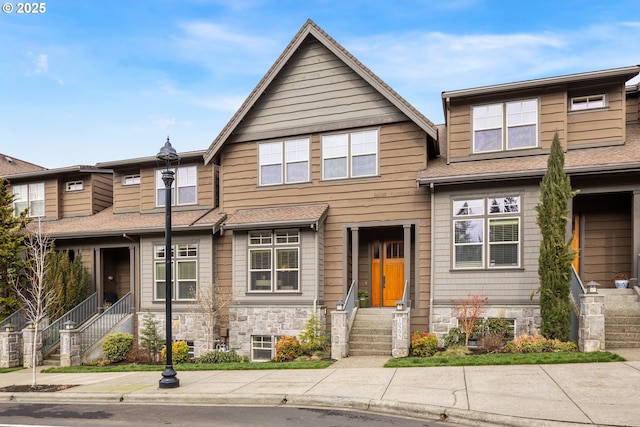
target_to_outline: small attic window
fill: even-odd
[[[136,185],[140,184],[140,174],[132,174],[130,175],[125,175],[122,180],[122,184],[126,186],[131,185]]]
[[[605,108],[605,94],[598,94],[600,95],[595,95],[576,97],[571,98],[571,106],[570,104],[571,111],[579,111],[592,109]]]
[[[81,181],[71,181],[66,183],[66,191],[79,191],[83,190],[83,181],[79,180]]]

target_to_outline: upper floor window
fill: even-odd
[[[538,101],[534,99],[476,106],[473,107],[473,152],[478,153],[529,148],[538,146]]]
[[[139,185],[140,183],[140,174],[132,174],[130,175],[125,175],[122,179],[122,184],[126,186],[131,185]]]
[[[187,205],[197,203],[197,166],[188,166],[171,169],[175,172],[171,195],[171,201],[172,205]],[[162,169],[156,170],[156,206],[165,206],[165,185],[162,179]],[[176,187],[177,189],[177,201],[176,198]]]
[[[300,272],[299,258],[300,246],[300,234],[298,229],[292,230],[265,230],[249,232],[249,291],[266,292],[282,291],[289,292],[299,290]]]
[[[197,267],[198,247],[196,243],[190,244],[177,244],[172,247],[172,277],[173,281],[172,294],[172,299],[177,300],[192,300],[196,298],[197,292]],[[165,245],[156,245],[154,248],[154,277],[155,283],[154,298],[160,300],[166,299],[166,288],[165,284],[166,274]]]
[[[598,95],[592,95],[588,96],[576,97],[571,98],[571,106],[570,104],[571,111],[576,111],[601,108],[605,107],[605,94],[600,94]]]
[[[75,181],[67,182],[66,185],[66,191],[78,191],[83,190],[83,181],[79,180],[80,181]]]
[[[273,185],[285,183],[309,182],[309,138],[300,139],[263,143],[259,143],[259,179],[260,185]]]
[[[14,197],[13,204],[14,215],[17,216],[26,209],[28,209],[28,217],[41,217],[45,216],[45,188],[44,183],[33,183],[29,184],[17,185],[13,186],[13,193]]]
[[[322,138],[322,161],[323,179],[337,179],[376,175],[378,172],[378,130],[367,130],[343,134],[324,135]]]
[[[521,242],[520,237],[521,206],[519,196],[470,199],[453,201],[454,268],[458,269],[471,268],[497,268],[518,267],[520,263]]]

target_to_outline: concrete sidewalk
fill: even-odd
[[[282,405],[342,408],[413,417],[429,420],[447,419],[451,423],[482,426],[552,426],[587,425],[640,426],[640,361],[588,364],[408,368],[381,368],[384,358],[367,359],[349,358],[323,370],[270,370],[177,372],[181,387],[174,389],[158,389],[162,368],[155,372],[66,374],[38,374],[39,384],[73,384],[78,386],[54,393],[0,393],[0,401],[39,403],[161,403],[174,404],[270,406]],[[0,374],[0,387],[17,384],[31,384],[31,370]]]

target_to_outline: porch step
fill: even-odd
[[[605,349],[628,348],[640,348],[640,303],[638,300],[638,295],[633,287],[624,289],[603,289],[597,291],[605,294]]]
[[[392,348],[392,317],[393,309],[379,308],[361,308],[357,310],[355,319],[350,332],[349,341],[349,352],[350,356],[390,356]]]
[[[43,366],[58,367],[60,366],[60,351],[58,346],[58,349],[48,355],[43,361]]]

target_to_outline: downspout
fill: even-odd
[[[316,267],[314,270],[315,279],[314,282],[316,283],[315,290],[315,295],[313,303],[313,311],[314,315],[317,315],[317,307],[319,296],[318,272],[319,265],[318,264],[318,228],[319,225],[316,221],[315,225],[314,242],[314,259],[316,263]],[[311,229],[314,228],[312,223]],[[326,324],[325,327],[326,329]]]
[[[451,156],[450,153],[450,134],[449,130],[450,116],[450,99],[448,96],[445,101],[446,109],[446,114],[445,121],[446,129],[447,147],[446,160],[447,158],[446,164],[449,165]],[[431,187],[433,190],[433,185]]]
[[[433,332],[433,325],[434,285],[434,271],[435,241],[434,235],[435,225],[435,187],[432,181],[429,186],[430,190],[430,200],[431,222],[430,238],[431,252],[431,257],[430,261],[431,265],[430,270],[430,279],[429,314],[429,331]]]

